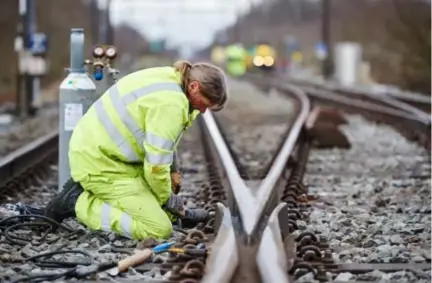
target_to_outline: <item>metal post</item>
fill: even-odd
[[[100,36],[99,27],[100,26],[99,23],[100,12],[98,8],[97,1],[98,0],[91,0],[90,7],[91,30],[92,40],[92,44],[93,46],[97,44],[99,41]]]
[[[18,60],[17,92],[17,114],[21,119],[25,119],[27,116],[29,111],[28,107],[26,89],[25,87],[26,77],[25,63],[28,56],[27,46],[29,45],[29,28],[27,24],[27,14],[28,9],[27,0],[19,0],[19,7],[20,23],[18,27],[17,44],[16,50],[18,53],[19,62]]]
[[[30,52],[31,47],[32,49],[31,42],[31,36],[35,33],[36,29],[36,12],[35,1],[31,0],[26,0],[26,8],[27,6],[26,12],[24,16],[24,41],[25,49],[29,57],[31,57]],[[26,91],[25,102],[28,113],[28,115],[34,115],[36,109],[33,107],[32,102],[34,95],[35,88],[34,83],[35,77],[31,73],[27,72],[25,74],[25,89]],[[37,92],[40,90],[36,90]]]
[[[109,45],[113,45],[114,43],[114,38],[113,27],[111,21],[110,13],[111,9],[111,0],[107,0],[106,17],[106,22],[107,28],[106,32],[107,32],[105,45],[106,44]]]
[[[95,95],[96,86],[86,72],[84,65],[84,29],[72,29],[70,37],[70,66],[69,73],[60,85],[59,104],[60,110],[59,121],[59,154],[58,177],[58,187],[60,191],[63,186],[70,177],[70,169],[68,155],[69,147],[69,143],[73,130],[81,118],[99,96]]]
[[[99,2],[101,5],[99,14],[103,16],[98,20],[99,32],[99,40],[98,44],[102,44],[100,43],[106,44],[108,39],[108,32],[109,28],[108,23],[109,23],[108,8],[108,0],[104,0],[101,2]]]
[[[326,46],[327,50],[327,55],[325,59],[323,61],[322,68],[322,72],[325,79],[329,79],[331,77],[332,73],[332,53],[330,33],[330,28],[331,6],[331,0],[322,0],[322,41],[325,46]]]
[[[21,119],[25,119],[30,115],[35,115],[41,99],[41,94],[40,77],[47,74],[46,54],[48,46],[48,39],[46,35],[42,33],[36,33],[36,8],[34,0],[19,0],[19,12],[21,20],[17,30],[18,32],[15,41],[15,50],[18,54],[19,63],[18,64],[17,87],[17,113]]]
[[[25,118],[28,112],[26,107],[25,100],[26,92],[25,94],[25,89],[23,85],[24,81],[24,75],[23,62],[25,58],[24,52],[23,35],[23,22],[21,21],[18,26],[17,31],[17,35],[15,41],[15,49],[18,54],[17,68],[16,85],[16,91],[17,95],[16,98],[16,104],[15,115],[21,118]],[[20,13],[22,18],[24,12],[22,6],[20,6]],[[23,3],[20,1],[20,5]]]

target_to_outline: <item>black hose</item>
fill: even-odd
[[[46,217],[42,215],[17,215],[15,216],[11,216],[4,219],[0,220],[0,227],[6,223],[13,220],[17,219],[28,219],[32,220],[32,218],[38,218],[43,220],[57,227],[59,227],[69,232],[71,232],[74,230],[73,229],[66,225],[61,224],[58,222],[50,218]]]
[[[22,282],[37,282],[52,281],[63,278],[67,279],[70,278],[76,278],[81,279],[97,273],[102,272],[108,270],[117,266],[117,262],[107,262],[95,265],[90,254],[84,251],[76,250],[64,250],[62,251],[43,253],[29,258],[25,261],[31,261],[35,264],[40,267],[49,268],[70,268],[65,271],[60,273],[56,272],[57,273],[33,274],[25,277],[21,277],[16,279],[12,281],[13,283]],[[38,261],[38,259],[46,257],[51,257],[60,254],[81,254],[87,256],[90,260],[87,262],[79,261],[81,262],[70,262],[48,261]]]
[[[48,234],[48,233],[52,231],[52,226],[48,223],[20,223],[12,225],[6,228],[3,233],[6,239],[10,242],[17,245],[26,245],[29,240],[29,239],[24,238],[11,234],[11,230],[17,229],[18,228],[29,227],[36,226],[34,227],[39,227],[48,226],[48,228],[41,238],[40,241],[44,240]]]
[[[16,245],[24,246],[30,242],[34,245],[41,244],[44,242],[52,243],[62,238],[68,238],[80,232],[85,232],[79,229],[75,231],[70,227],[45,216],[43,216],[43,210],[25,206],[25,211],[20,211],[21,215],[11,216],[0,220],[0,235],[4,235],[5,239],[9,242]],[[31,274],[27,276],[17,278],[9,282],[41,282],[52,281],[64,278],[83,278],[111,268],[115,267],[118,263],[110,262],[95,264],[92,255],[86,251],[78,250],[60,250],[64,247],[62,247],[55,251],[42,253],[28,258],[23,261],[27,262],[31,262],[40,268],[67,269],[62,272],[58,272],[35,274]],[[38,243],[34,243],[32,239],[21,237],[13,233],[13,230],[21,229],[28,228],[32,230],[36,229],[43,234],[38,239]],[[61,261],[52,257],[59,255],[64,255],[66,254],[79,254],[85,256],[86,260],[82,259],[78,261]],[[45,241],[49,233],[58,229],[60,228],[67,232],[67,235],[61,235],[48,241]]]
[[[75,269],[71,269],[61,273],[42,274],[30,275],[25,277],[21,277],[11,281],[11,283],[26,282],[32,282],[32,283],[58,280],[58,279],[72,275],[75,271]]]
[[[36,265],[40,267],[49,268],[63,268],[76,267],[80,265],[88,266],[92,264],[93,260],[92,256],[88,252],[79,250],[59,250],[61,251],[57,251],[39,254],[28,258],[26,260],[27,262],[31,261],[32,262]],[[85,256],[91,259],[87,262],[83,261],[71,262],[64,262],[57,260],[51,260],[53,261],[46,260],[42,261],[37,259],[39,259],[48,257],[52,257],[56,255],[60,255],[61,254],[80,254]]]
[[[12,231],[19,228],[24,228],[45,227],[45,230],[39,240],[40,245],[46,238],[49,233],[59,228],[65,230],[69,234],[52,239],[47,242],[51,243],[55,242],[64,237],[68,238],[82,231],[78,230],[74,231],[71,227],[60,223],[52,219],[42,215],[17,215],[15,216],[11,216],[4,219],[0,220],[0,234],[3,234],[8,241],[16,245],[25,246],[29,242],[31,242],[31,239],[23,238],[13,234]],[[21,221],[26,221],[24,223]]]
[[[53,273],[33,274],[25,277],[21,277],[14,280],[11,282],[40,282],[57,280],[64,277],[69,278],[75,277],[78,278],[82,278],[98,272],[106,270],[115,266],[115,264],[111,262],[98,265],[95,265],[91,254],[85,251],[77,250],[60,250],[58,251],[43,253],[28,258],[24,261],[33,263],[37,266],[43,268],[66,269],[66,271],[58,273],[58,272]],[[66,254],[81,254],[88,258],[88,260],[72,261],[62,261],[55,259],[47,260],[46,258]],[[93,265],[93,268],[84,269],[79,267],[84,266],[89,267]]]

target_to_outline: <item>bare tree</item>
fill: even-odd
[[[418,91],[430,93],[430,56],[431,52],[430,7],[430,1],[418,0],[357,0],[353,1],[341,0],[332,0],[331,35],[333,42],[348,40],[360,42],[363,46],[364,58],[372,64],[373,78],[379,82],[392,84]],[[320,39],[320,3],[312,1],[280,0],[274,3],[266,13],[258,6],[242,19],[239,29],[244,43],[253,43],[255,38],[261,38],[275,46],[280,56],[284,56],[284,48],[283,39],[288,33],[298,38],[305,58],[314,56],[314,46]],[[227,32],[230,41],[236,41],[234,30],[230,27]]]

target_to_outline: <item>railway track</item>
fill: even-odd
[[[98,272],[99,280],[158,282],[275,282],[312,282],[317,279],[324,281],[344,276],[350,280],[365,280],[351,274],[379,270],[405,270],[407,265],[383,264],[365,260],[358,262],[341,264],[338,248],[348,249],[348,241],[339,235],[339,242],[332,241],[333,234],[324,235],[325,225],[332,222],[319,213],[341,206],[346,198],[356,205],[350,186],[357,184],[341,185],[343,177],[359,173],[355,170],[343,170],[355,163],[364,163],[362,174],[369,175],[366,169],[373,168],[366,161],[367,156],[361,155],[377,137],[370,129],[381,128],[354,116],[348,116],[343,133],[350,135],[350,149],[320,151],[314,148],[315,131],[319,126],[319,112],[311,109],[318,101],[309,99],[308,92],[301,88],[277,84],[255,77],[254,81],[264,88],[276,87],[282,96],[288,96],[291,107],[286,113],[281,109],[262,113],[234,115],[245,108],[244,101],[233,102],[234,108],[216,116],[206,113],[182,143],[180,151],[186,183],[182,192],[190,206],[200,206],[216,213],[215,218],[188,231],[177,229],[171,240],[176,242],[176,246],[196,250],[207,246],[211,251],[209,255],[194,256],[174,253],[157,255],[152,262],[141,265],[121,276],[114,279],[103,272]],[[56,255],[56,260],[81,261],[82,266],[115,260],[133,253],[137,249],[154,246],[161,241],[151,240],[139,243],[110,234],[88,231],[71,219],[59,232],[43,237],[45,230],[28,232],[28,227],[14,227],[0,219],[2,247],[2,267],[7,271],[2,279],[11,281],[24,275],[29,276],[32,268],[43,266],[34,273],[50,273],[42,279],[54,280],[58,271],[67,267],[65,263],[50,269],[31,257],[44,251],[85,250],[84,259],[75,254]],[[8,177],[0,185],[8,201],[23,199],[16,190],[26,190],[35,177],[35,166],[42,170],[45,176],[52,180],[56,174],[52,164],[56,157],[56,132],[47,138],[38,142],[7,157],[0,168],[0,176]],[[384,141],[388,134],[408,144],[404,157],[408,158],[414,150],[418,164],[426,164],[420,149],[416,149],[390,129],[384,128]],[[372,151],[378,162],[377,168],[398,151],[391,151],[384,156],[378,155],[386,149],[386,143],[378,139]],[[396,117],[408,124],[421,124],[421,118],[393,107]],[[419,177],[403,174],[409,166],[395,172],[400,175],[399,182],[421,179],[426,189],[431,177],[424,174]],[[408,266],[420,273],[430,261],[430,257]],[[390,172],[381,172],[375,178],[387,183]],[[43,204],[50,187],[45,184],[42,197],[35,204]],[[394,113],[372,111],[380,120]],[[419,221],[430,219],[430,210],[420,212],[426,219],[420,217]],[[339,202],[333,203],[325,199],[326,193],[333,196]],[[428,192],[416,187],[420,195],[430,196],[430,186]],[[239,89],[237,95],[243,96],[253,90]],[[368,177],[359,176],[357,182],[372,182]],[[341,103],[351,110],[362,111],[348,103]],[[406,196],[400,196],[404,204],[409,200],[409,190]],[[358,226],[353,225],[348,232],[352,233]],[[329,174],[338,181],[329,182]],[[278,129],[264,132],[273,125]],[[328,184],[330,191],[326,192],[324,182]],[[364,132],[356,136],[356,129]],[[389,188],[382,190],[389,195]],[[423,240],[430,244],[430,237]],[[24,262],[27,268],[19,268]],[[333,191],[332,186],[341,187]],[[418,127],[416,133],[424,128]],[[280,105],[282,100],[275,102]]]
[[[418,142],[425,147],[430,148],[431,101],[429,97],[418,94],[409,93],[374,91],[370,89],[355,87],[350,88],[330,83],[313,82],[304,80],[282,77],[277,75],[267,76],[266,77],[249,74],[246,79],[257,82],[263,89],[270,89],[275,86],[283,87],[284,84],[295,85],[305,91],[311,100],[312,104],[323,106],[337,107],[347,113],[357,113],[375,122],[379,123],[390,124],[410,140]]]
[[[385,96],[393,98],[416,108],[427,113],[431,112],[431,100],[430,95],[426,94],[422,94],[398,90],[390,90],[381,86],[363,86],[349,87],[334,83],[323,82],[313,81],[291,77],[287,78],[283,78],[290,83],[300,86],[319,89],[323,89],[329,91],[343,94],[352,96],[355,95],[365,96],[366,95],[379,100],[380,98]],[[415,112],[418,110],[414,110]]]
[[[186,180],[194,180],[194,175],[200,175],[200,177],[190,184],[183,184],[187,187],[200,186],[191,192],[185,191],[184,195],[192,205],[206,206],[210,210],[214,210],[216,202],[228,204],[229,196],[221,183],[228,180],[220,176],[221,166],[217,165],[217,151],[211,143],[214,138],[209,136],[206,125],[216,125],[215,120],[208,122],[201,121],[199,129],[195,129],[195,140],[188,145],[187,138],[184,143],[186,148],[187,155],[184,159],[196,158],[196,160],[190,161],[183,167]],[[44,137],[16,153],[11,154],[5,161],[4,172],[8,179],[4,179],[1,186],[7,197],[7,202],[23,200],[22,192],[30,189],[25,185],[34,182],[26,178],[35,175],[35,165],[41,168],[41,163],[48,167],[50,161],[56,158],[56,147],[51,145],[56,143],[57,133],[53,132],[49,137]],[[2,221],[5,245],[4,251],[9,250],[8,254],[1,259],[8,267],[12,266],[16,276],[22,275],[27,271],[19,269],[15,272],[19,265],[26,261],[30,263],[28,251],[24,256],[21,251],[25,248],[31,249],[35,253],[47,249],[51,251],[59,248],[55,241],[48,245],[45,241],[41,241],[41,235],[35,231],[31,232],[32,240],[26,238],[21,234],[23,231],[12,231],[14,227],[4,221]],[[76,223],[68,221],[69,228],[63,227],[64,232],[58,240],[67,239],[68,243],[63,249],[70,252],[74,247],[83,248],[94,253],[94,257],[98,258],[98,262],[108,259],[109,251],[102,252],[98,249],[103,247],[103,243],[110,243],[115,251],[120,251],[119,245],[127,255],[133,252],[132,246],[137,246],[136,242],[128,242],[109,235],[98,235],[97,240],[88,241],[91,235]],[[184,256],[176,260],[175,256],[168,258],[157,258],[153,264],[139,266],[136,271],[142,274],[153,272],[156,267],[165,275],[165,281],[169,280],[180,281],[185,278],[199,278],[203,276],[203,270],[190,271],[188,266],[184,266],[189,262],[196,269],[204,266],[198,261],[190,261],[190,257]],[[217,217],[209,223],[198,226],[185,236],[180,232],[171,240],[175,240],[181,245],[210,241],[214,238],[215,221],[219,221]],[[29,196],[25,200],[35,205],[43,205],[44,201],[39,197],[38,202]],[[75,235],[69,236],[71,231],[80,231],[81,236],[76,240]],[[51,168],[48,177],[55,178],[55,169]],[[156,242],[145,243],[139,243],[140,249]],[[14,278],[13,274],[6,273],[7,280]],[[72,254],[65,259],[73,260],[76,255]],[[16,235],[21,236],[20,240],[12,241]],[[37,199],[37,192],[33,192],[33,198]],[[207,166],[197,166],[196,164],[207,164]],[[191,163],[195,164],[191,168],[187,165]],[[50,235],[55,239],[59,235]],[[27,237],[30,232],[25,231]],[[12,253],[18,257],[11,257]],[[45,190],[43,194],[49,194]],[[48,195],[43,196],[49,199]],[[99,255],[105,252],[104,256]],[[203,137],[196,139],[197,136]]]
[[[40,137],[49,133],[52,129],[56,127],[58,114],[57,105],[53,108],[52,105],[47,105],[40,109],[40,114],[21,121],[21,119],[14,121],[10,124],[4,125],[0,125],[0,158],[2,158],[9,153],[27,144]]]

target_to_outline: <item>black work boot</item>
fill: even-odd
[[[58,194],[50,201],[45,209],[44,217],[45,216],[52,219],[60,223],[67,218],[76,216],[75,211],[75,205],[79,196],[84,191],[80,184],[75,182],[70,178],[63,187],[63,190]]]

